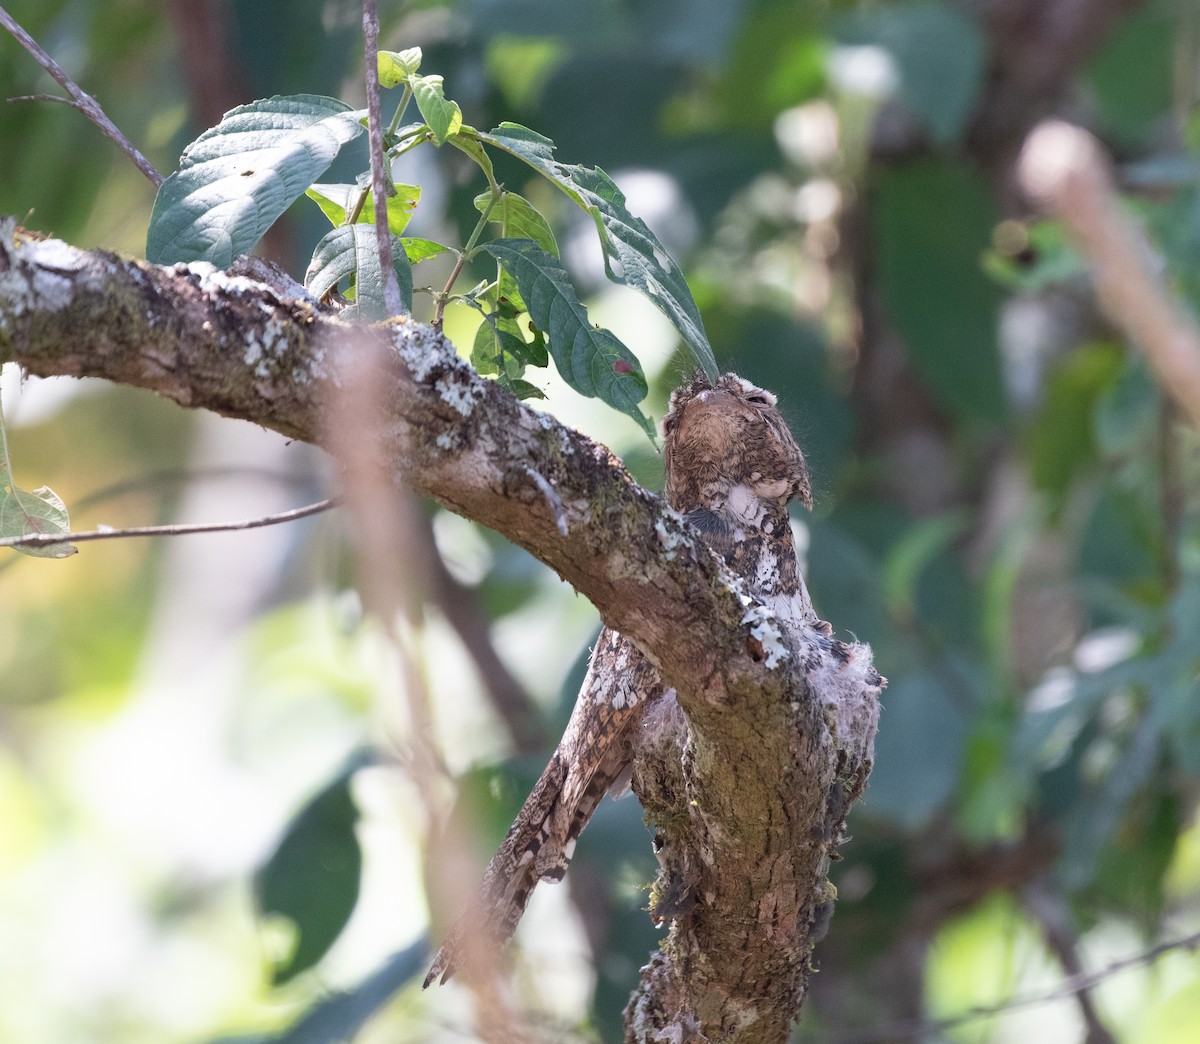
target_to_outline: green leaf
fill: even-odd
[[[421,47],[412,47],[399,52],[384,50],[377,51],[377,66],[380,85],[385,88],[393,88],[404,82],[418,71],[423,57]]]
[[[147,237],[147,259],[158,264],[204,260],[223,268],[253,247],[279,216],[325,172],[343,145],[362,132],[361,115],[336,99],[306,94],[262,100],[230,110],[216,127],[205,132],[184,150],[179,170],[163,181],[155,201]]]
[[[305,284],[313,295],[319,298],[336,288],[341,280],[348,277],[355,290],[357,314],[363,318],[387,318],[383,295],[383,283],[374,226],[359,223],[351,226],[342,225],[329,232],[317,245],[305,276]],[[403,244],[393,234],[392,243],[394,267],[400,288],[402,303],[406,313],[410,313],[412,306],[412,273]]]
[[[637,406],[647,395],[647,385],[639,361],[611,332],[594,326],[589,322],[586,308],[579,302],[559,261],[533,241],[522,239],[499,239],[483,245],[515,278],[532,321],[547,336],[549,352],[562,376],[573,389],[587,396],[598,397],[611,406],[635,419],[647,434],[653,438],[653,427]]]
[[[505,384],[518,398],[523,400],[535,398],[544,400],[546,397],[542,390],[529,382],[521,379],[513,379]]]
[[[1057,222],[1041,221],[1023,230],[1023,235],[1014,235],[1012,243],[996,243],[984,254],[983,265],[986,272],[1003,285],[1022,291],[1036,292],[1051,286],[1085,278],[1088,269],[1080,255],[1068,241],[1062,228]],[[1004,227],[1017,231],[1014,222],[1003,222]]]
[[[521,238],[533,240],[545,251],[557,257],[559,253],[558,246],[547,219],[530,203],[516,192],[504,191],[490,212],[489,220],[500,225],[502,238]],[[479,213],[485,213],[492,198],[491,191],[486,191],[475,197],[474,204]]]
[[[415,264],[448,251],[450,248],[434,241],[418,237],[402,237],[400,241],[411,264]]]
[[[312,199],[335,227],[344,224],[357,202],[361,189],[356,184],[313,184],[304,194]],[[421,196],[421,186],[401,184],[395,184],[396,194],[387,198],[387,216],[389,229],[393,235],[399,235],[404,231]],[[358,222],[373,224],[375,213],[373,193],[369,191],[359,214]]]
[[[457,103],[444,97],[443,88],[443,77],[439,75],[410,76],[414,98],[421,113],[433,136],[435,144],[439,146],[459,133],[462,126],[462,117],[461,110]]]
[[[0,404],[0,538],[21,537],[44,534],[64,534],[70,531],[69,515],[63,501],[49,487],[43,486],[31,492],[18,487],[13,478],[7,440],[7,433],[2,406]],[[64,558],[77,553],[77,548],[67,543],[37,546],[16,546],[15,550],[33,557],[50,558]]]
[[[697,363],[714,379],[720,371],[706,336],[700,314],[681,270],[646,224],[628,212],[624,195],[603,170],[557,162],[553,156],[554,142],[519,124],[505,122],[489,133],[476,132],[481,140],[514,155],[546,177],[593,217],[599,234],[608,277],[615,282],[632,286],[647,296],[674,324]],[[619,272],[614,269],[613,261],[621,267]]]
[[[359,896],[362,855],[355,831],[358,814],[350,790],[354,767],[350,767],[308,802],[290,823],[276,850],[254,876],[254,893],[260,919],[280,915],[295,926],[296,944],[291,954],[273,963],[272,982],[279,986],[316,964],[328,951],[348,921]]]
[[[31,492],[16,486],[6,475],[0,477],[0,538],[33,536],[40,534],[67,534],[70,530],[69,517],[64,502],[49,487],[43,486]],[[48,558],[65,558],[77,553],[77,548],[67,542],[39,546],[16,546],[11,549],[33,557]]]

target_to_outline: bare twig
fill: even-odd
[[[551,510],[557,528],[561,535],[565,537],[569,535],[569,526],[564,508],[559,496],[547,479],[534,469],[527,467],[523,470],[528,474],[544,497]]]
[[[339,506],[337,499],[326,499],[296,509],[251,519],[219,523],[183,524],[105,529],[84,532],[31,534],[0,539],[0,547],[42,547],[55,544],[138,537],[173,536],[255,529],[298,520]]]
[[[1154,253],[1141,229],[1121,210],[1105,154],[1097,141],[1086,131],[1061,121],[1046,121],[1036,127],[1027,140],[1018,163],[1018,173],[1024,190],[1050,213],[1062,220],[1076,245],[1091,263],[1098,298],[1111,319],[1143,350],[1161,386],[1196,426],[1200,429],[1200,329],[1171,298],[1153,264]]]
[[[1031,882],[1022,892],[1023,903],[1040,926],[1047,945],[1058,960],[1064,972],[1073,977],[1085,974],[1078,948],[1078,933],[1064,897],[1053,890],[1044,879]],[[1084,986],[1075,993],[1075,999],[1086,1028],[1085,1044],[1116,1044],[1115,1038],[1105,1025],[1096,1007],[1091,986]]]
[[[1067,999],[1093,989],[1112,976],[1131,969],[1148,965],[1169,953],[1179,950],[1195,951],[1200,945],[1200,931],[1156,945],[1146,950],[1118,960],[1094,972],[1071,975],[1053,989],[1044,992],[1011,998],[995,1004],[973,1007],[955,1016],[938,1020],[912,1020],[894,1023],[866,1033],[835,1038],[835,1044],[883,1044],[894,1041],[934,1039],[947,1030],[981,1019],[1007,1014],[1014,1011]]]
[[[365,40],[365,65],[368,112],[368,132],[374,208],[374,225],[382,273],[384,302],[389,316],[401,315],[404,310],[395,268],[391,238],[387,217],[387,200],[380,93],[377,58],[379,23],[375,0],[363,0],[363,28]]]
[[[70,95],[73,105],[82,112],[129,157],[142,173],[157,187],[164,181],[163,177],[145,157],[109,119],[95,99],[79,88],[64,71],[8,13],[0,6],[0,23]]]

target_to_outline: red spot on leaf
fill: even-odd
[[[623,374],[632,373],[632,366],[627,360],[619,359],[613,365],[613,369],[616,373]]]

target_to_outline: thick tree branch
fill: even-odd
[[[288,298],[266,285],[201,264],[163,268],[25,236],[0,225],[0,361],[13,360],[39,375],[96,376],[157,392],[180,403],[254,421],[294,438],[321,444],[327,436],[325,407],[367,355],[381,380],[377,432],[366,426],[358,452],[372,456],[384,473],[527,548],[590,599],[608,625],[631,638],[675,691],[686,720],[670,705],[647,728],[636,771],[638,790],[665,843],[656,912],[673,926],[666,946],[648,968],[629,1014],[629,1039],[687,1039],[686,1034],[781,1042],[802,998],[812,947],[827,925],[833,896],[825,877],[847,809],[863,788],[871,763],[881,681],[865,648],[838,643],[821,624],[790,640],[766,608],[748,596],[681,517],[636,484],[611,453],[482,379],[431,328],[404,320],[363,328],[321,314],[310,301]]]

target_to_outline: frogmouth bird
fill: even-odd
[[[805,459],[777,407],[775,396],[730,372],[713,381],[699,373],[673,393],[664,423],[665,496],[670,505],[686,517],[754,595],[764,601],[784,628],[817,623],[797,561],[787,506],[793,498],[811,509],[811,490]],[[599,636],[574,710],[558,747],[488,867],[476,899],[454,925],[433,962],[424,984],[447,980],[463,962],[468,949],[480,944],[498,948],[511,938],[538,881],[563,879],[578,837],[605,793],[620,793],[629,786],[634,740],[646,708],[667,691],[654,668],[627,638],[606,627]]]

